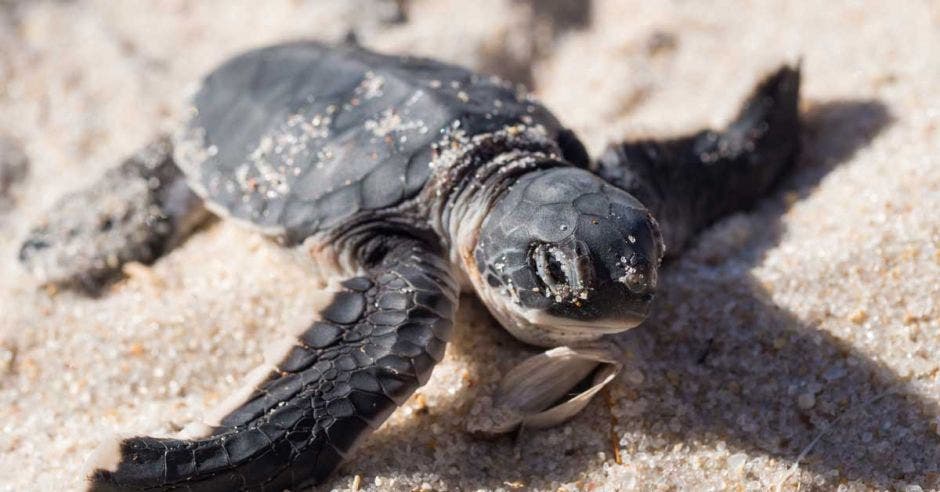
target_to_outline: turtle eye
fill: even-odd
[[[578,241],[560,244],[544,243],[537,243],[531,248],[529,256],[530,266],[536,277],[541,291],[548,297],[553,299],[557,302],[579,302],[586,299],[595,275],[591,264],[589,252],[586,245]]]
[[[563,286],[567,286],[569,282],[565,266],[568,262],[564,252],[554,246],[545,244],[539,244],[532,249],[531,258],[534,265],[534,269],[540,281],[548,291],[554,291]]]

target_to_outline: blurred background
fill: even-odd
[[[940,488],[940,85],[940,2],[922,0],[904,2],[539,0],[16,1],[0,0],[0,490],[78,489],[83,460],[111,432],[165,434],[181,428],[237,386],[238,378],[260,362],[264,342],[304,317],[317,286],[288,253],[229,223],[214,223],[151,267],[137,267],[98,300],[36,286],[14,261],[18,244],[30,225],[59,195],[89,182],[161,131],[172,128],[189,89],[214,65],[244,49],[296,38],[338,41],[351,37],[375,50],[436,57],[525,84],[597,154],[607,142],[642,136],[668,136],[726,123],[759,77],[782,62],[802,61],[804,150],[797,172],[755,210],[717,223],[683,259],[667,266],[653,318],[617,339],[634,362],[583,414],[559,428],[486,442],[470,436],[463,428],[504,372],[531,351],[502,332],[476,301],[464,298],[454,344],[428,384],[334,476],[326,488],[382,490],[666,490],[871,489],[926,490]]]

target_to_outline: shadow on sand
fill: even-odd
[[[845,481],[857,481],[871,487],[890,488],[900,481],[927,489],[940,486],[940,438],[933,428],[940,411],[935,402],[920,399],[894,371],[774,304],[766,288],[748,274],[783,237],[784,194],[806,196],[829,171],[849,159],[893,121],[887,107],[876,101],[839,101],[816,105],[804,114],[803,154],[798,168],[756,212],[719,223],[717,234],[735,233],[734,221],[749,220],[764,227],[747,227],[746,237],[719,257],[704,255],[694,247],[688,256],[666,267],[655,313],[643,326],[619,336],[617,342],[633,348],[644,380],[638,385],[619,377],[610,392],[642,409],[634,417],[621,417],[618,429],[623,460],[628,462],[634,449],[667,450],[677,445],[710,447],[721,441],[755,459],[762,456],[780,460],[793,471],[777,478],[795,487],[799,468],[816,474],[815,486],[833,487]],[[602,461],[597,452],[610,452],[609,428],[590,429],[567,440],[594,445],[560,446],[557,453],[525,451],[545,444],[544,434],[557,431],[530,432],[517,440],[507,437],[489,443],[455,433],[467,452],[467,460],[443,463],[452,471],[437,470],[447,485],[458,489],[497,488],[518,480],[534,488],[549,476],[575,481],[587,467]],[[428,448],[417,463],[413,454],[395,464],[395,475],[435,470],[435,447],[455,444],[420,435],[418,419],[430,417],[453,432],[480,389],[472,387],[404,424],[378,433],[362,454],[394,455],[396,450]],[[469,374],[510,367],[515,362],[474,360],[473,351],[460,342],[503,346],[508,359],[520,360],[525,349],[500,330],[484,330],[484,334],[459,333],[451,350],[469,363]],[[579,417],[604,421],[610,415],[600,397]],[[494,462],[513,462],[512,476],[490,476],[486,469]],[[355,470],[358,458],[343,469]],[[469,309],[483,309],[471,300]]]
[[[642,346],[644,387],[635,390],[647,397],[644,415],[624,426],[655,430],[663,440],[679,442],[690,437],[704,443],[721,439],[751,456],[768,455],[825,477],[828,487],[846,480],[859,481],[876,488],[891,488],[901,482],[928,488],[940,487],[940,438],[933,428],[940,413],[936,403],[922,399],[910,390],[910,385],[887,366],[864,355],[846,343],[781,309],[770,300],[770,293],[748,273],[780,239],[785,231],[779,219],[786,207],[777,199],[762,204],[761,214],[771,219],[763,230],[753,230],[742,249],[723,258],[695,258],[672,265],[664,280],[661,302],[655,315],[636,332],[623,335],[623,342]],[[805,115],[804,150],[799,171],[786,182],[784,188],[804,197],[831,169],[848,159],[892,121],[886,106],[874,101],[844,101],[818,105]],[[662,385],[672,385],[671,391],[651,391]],[[695,285],[676,281],[694,277]]]
[[[568,32],[590,28],[594,0],[513,0],[518,7],[524,9],[526,14],[524,25],[518,32],[506,33],[512,37],[513,42],[494,43],[486,54],[479,68],[482,72],[499,76],[514,83],[522,84],[531,89],[535,89],[533,68],[536,62],[550,54],[557,40]]]

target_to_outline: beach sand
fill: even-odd
[[[84,185],[176,121],[187,89],[218,62],[244,49],[293,38],[338,40],[354,29],[361,44],[378,50],[436,56],[526,83],[597,154],[607,142],[647,135],[674,135],[727,122],[758,78],[779,63],[802,60],[804,151],[796,171],[756,209],[729,217],[708,230],[685,256],[665,267],[654,312],[647,323],[615,338],[630,364],[577,418],[556,428],[483,441],[464,431],[477,401],[491,395],[502,373],[535,351],[506,335],[473,298],[464,296],[453,343],[431,379],[323,487],[343,490],[735,490],[890,489],[916,491],[940,488],[940,49],[940,4],[933,2],[796,1],[710,2],[426,0],[410,2],[406,22],[396,22],[391,2],[356,0],[294,1],[6,1],[0,1],[0,134],[20,142],[30,162],[27,176],[9,186],[0,224],[0,491],[79,490],[85,458],[112,433],[167,435],[200,416],[237,386],[240,378],[261,361],[265,343],[308,319],[321,285],[297,259],[259,236],[227,222],[213,222],[152,266],[131,266],[126,277],[97,299],[39,286],[15,262],[19,240],[60,194]]]

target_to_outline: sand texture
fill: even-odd
[[[727,218],[702,235],[687,255],[665,268],[653,316],[641,326],[615,338],[630,365],[579,417],[557,428],[486,441],[463,430],[478,401],[491,395],[502,373],[533,352],[501,330],[477,301],[465,296],[454,340],[430,381],[323,487],[344,490],[785,490],[940,490],[940,3],[932,1],[577,1],[414,0],[404,23],[396,23],[393,3],[368,0],[288,1],[0,1],[0,137],[17,141],[29,159],[28,169],[3,170],[0,221],[0,491],[79,490],[83,462],[95,446],[114,432],[166,435],[195,420],[237,386],[240,378],[261,361],[264,344],[308,319],[321,284],[298,259],[258,236],[225,221],[210,224],[151,267],[135,266],[99,299],[39,287],[14,260],[23,234],[61,193],[83,186],[162,130],[173,127],[187,89],[216,63],[243,49],[298,37],[338,40],[353,28],[364,45],[381,50],[436,56],[528,84],[561,119],[580,133],[594,155],[609,141],[645,135],[672,135],[726,123],[757,78],[781,62],[803,60],[804,151],[796,172],[757,209]]]

